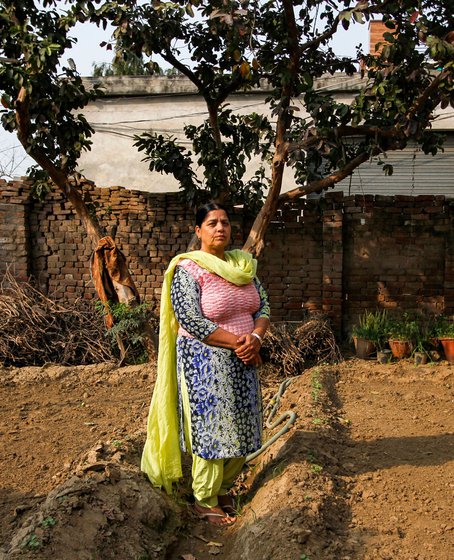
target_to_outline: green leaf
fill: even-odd
[[[384,166],[383,164],[383,169],[385,176],[389,176],[393,175],[394,168],[393,167],[391,164],[385,164]]]
[[[363,24],[365,22],[364,15],[361,11],[353,11],[353,17],[357,23]]]

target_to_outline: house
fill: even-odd
[[[134,136],[146,132],[154,132],[175,138],[191,149],[183,134],[184,125],[200,125],[208,116],[204,100],[196,91],[194,85],[185,77],[122,76],[102,78],[102,84],[106,92],[104,97],[89,104],[84,110],[84,114],[95,130],[92,151],[83,153],[78,167],[86,177],[103,187],[118,186],[154,192],[170,192],[178,190],[178,183],[173,177],[156,172],[150,172],[147,163],[141,161],[144,155],[133,146]],[[390,152],[386,155],[386,162],[394,166],[394,174],[386,177],[376,160],[364,164],[352,175],[337,185],[336,190],[349,194],[394,194],[411,195],[428,194],[452,196],[454,189],[454,112],[449,107],[444,110],[439,110],[432,128],[445,134],[444,152],[432,156],[423,154],[417,146],[408,146],[405,150]],[[363,83],[359,74],[350,76],[341,73],[320,78],[316,83],[317,89],[334,92],[336,99],[345,103],[351,102]],[[255,112],[269,112],[265,100],[270,91],[265,86],[252,91],[236,93],[229,98],[229,106],[240,114]],[[290,167],[285,173],[283,191],[296,187]],[[250,175],[254,173],[259,163],[258,159],[249,163]],[[100,79],[85,78],[87,86]],[[305,116],[302,103],[299,116]]]
[[[99,186],[124,186],[129,188],[154,192],[172,192],[178,190],[178,182],[171,176],[149,171],[147,164],[142,161],[143,155],[133,145],[135,136],[148,131],[173,137],[190,150],[192,145],[184,138],[183,129],[185,125],[200,125],[208,116],[206,105],[193,84],[185,77],[122,76],[101,78],[106,95],[85,107],[84,114],[96,132],[91,152],[84,153],[80,160],[80,170]],[[383,156],[384,162],[393,166],[394,174],[386,176],[376,159],[362,165],[349,177],[338,184],[334,190],[348,194],[390,194],[413,195],[425,194],[453,196],[454,187],[454,111],[449,107],[437,110],[433,129],[445,135],[444,151],[434,156],[424,154],[417,145],[413,144],[400,151],[390,152]],[[336,100],[345,103],[351,103],[366,81],[358,74],[351,76],[341,73],[316,79],[315,86],[320,91],[332,92]],[[269,86],[263,82],[259,88],[231,95],[228,100],[230,108],[239,114],[258,112],[266,115],[273,120],[265,100],[269,93]],[[383,34],[388,30],[381,21],[371,21],[369,32],[369,53],[378,53],[384,42]],[[296,187],[291,167],[284,173],[283,192]],[[257,169],[260,163],[257,157],[249,162],[248,167],[251,177]],[[306,115],[303,104],[297,98],[293,104],[301,107],[298,116],[302,117]],[[100,78],[85,78],[87,88]],[[196,170],[201,178],[203,170]]]

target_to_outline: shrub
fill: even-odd
[[[454,321],[452,317],[448,317],[441,315],[434,317],[431,327],[431,336],[435,338],[449,338],[454,337]]]
[[[114,317],[114,324],[111,329],[107,330],[106,335],[109,339],[114,352],[118,353],[122,351],[120,344],[124,345],[125,356],[123,356],[122,362],[137,364],[146,362],[149,357],[145,345],[145,326],[148,322],[157,332],[158,321],[155,315],[155,306],[145,302],[135,306],[128,306],[123,303],[109,303],[105,306],[101,301],[97,301],[96,306],[99,313],[104,316],[109,313]]]
[[[409,341],[416,344],[421,332],[421,319],[416,315],[405,312],[400,316],[396,316],[389,320],[388,327],[388,334],[390,339],[405,341]]]

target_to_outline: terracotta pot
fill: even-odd
[[[353,338],[357,357],[364,359],[370,359],[373,354],[375,354],[376,350],[375,344],[369,340],[356,337]]]
[[[454,338],[450,337],[440,337],[439,339],[443,347],[446,359],[449,363],[454,363]]]
[[[411,355],[413,348],[411,341],[390,339],[388,342],[394,358],[399,359],[407,358]]]

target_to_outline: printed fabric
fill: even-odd
[[[172,304],[170,295],[172,282],[175,270],[180,261],[190,259],[202,267],[238,286],[249,284],[255,279],[257,263],[249,253],[235,249],[225,253],[225,261],[203,251],[192,251],[178,255],[172,259],[164,275],[161,294],[159,340],[159,349],[157,363],[157,376],[150,404],[147,425],[147,436],[141,458],[141,469],[155,486],[163,487],[168,494],[172,493],[172,485],[182,477],[182,466],[179,439],[177,359],[177,335],[179,327]]]
[[[230,350],[205,344],[201,341],[220,326],[238,335],[253,331],[254,319],[263,316],[269,317],[269,308],[265,292],[257,279],[245,286],[236,286],[191,262],[188,267],[184,261],[176,268],[171,288],[171,300],[180,328],[177,340],[177,373],[179,392],[180,446],[185,451],[185,440],[183,430],[183,411],[181,397],[181,376],[184,375],[188,392],[191,417],[192,452],[205,459],[216,459],[236,457],[243,457],[255,451],[261,446],[262,433],[261,397],[259,380],[255,367],[246,365]],[[244,331],[244,319],[238,320],[244,313],[249,317],[249,327]],[[228,303],[214,305],[212,301]],[[201,304],[208,301],[209,305]]]

